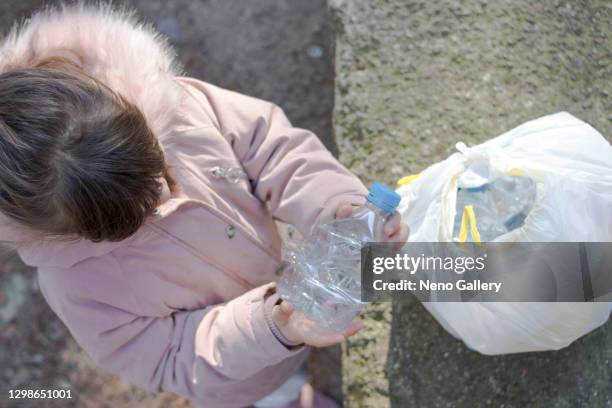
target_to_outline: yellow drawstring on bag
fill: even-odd
[[[466,205],[463,210],[463,211],[460,229],[458,237],[459,242],[463,243],[466,242],[468,236],[468,232],[470,233],[474,243],[481,244],[481,239],[480,234],[478,229],[476,216],[472,205]],[[407,185],[421,177],[421,173],[417,173],[400,178],[397,182],[398,188]],[[468,222],[469,224],[469,231],[468,228]]]
[[[397,182],[398,187],[404,186],[411,183],[412,182],[420,177],[422,175],[419,173],[411,175],[410,175],[400,178]]]
[[[472,205],[465,205],[463,211],[460,229],[458,237],[459,242],[463,243],[466,242],[468,235],[468,221],[470,225],[469,233],[470,232],[473,242],[477,243],[477,244],[481,243],[481,239],[480,234],[477,227],[477,222],[475,213]]]

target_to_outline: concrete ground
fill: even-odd
[[[469,1],[330,0],[336,48],[336,91],[334,121],[341,160],[366,181],[378,180],[392,184],[401,176],[416,173],[451,154],[458,140],[475,145],[531,119],[564,109],[587,121],[612,142],[612,4],[608,1]],[[343,359],[345,407],[612,407],[612,325],[608,323],[561,351],[489,357],[471,351],[444,331],[417,301],[401,305],[379,304],[368,308],[365,328],[348,342]]]
[[[259,0],[255,2],[232,0],[138,0],[122,1],[115,0],[114,4],[136,8],[140,15],[168,37],[175,46],[187,74],[250,95],[270,100],[283,107],[294,124],[315,131],[331,150],[335,150],[332,136],[331,113],[333,102],[333,76],[327,8],[324,0]],[[28,401],[19,407],[185,407],[189,405],[181,399],[170,395],[155,396],[138,390],[118,378],[97,370],[74,342],[65,328],[47,307],[36,286],[35,271],[25,267],[13,256],[4,255],[0,261],[0,407],[6,406],[7,390],[11,388],[45,388],[70,387],[74,397],[72,401]],[[339,369],[339,353],[317,353],[311,362],[316,384],[336,398],[340,398]],[[0,30],[6,32],[13,22],[24,18],[44,4],[56,4],[58,1],[26,0],[3,0],[0,4]]]

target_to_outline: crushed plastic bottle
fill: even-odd
[[[477,187],[465,188],[458,188],[456,206],[457,211],[454,222],[453,239],[457,241],[460,229],[463,210],[465,206],[472,205],[477,219],[477,225],[482,241],[487,242],[493,241],[498,237],[523,226],[526,218],[533,206],[536,196],[536,184],[531,178],[523,176],[503,176],[491,182]]]
[[[316,226],[309,239],[289,240],[284,244],[283,255],[286,265],[278,285],[278,291],[281,297],[292,305],[298,312],[331,330],[344,331],[359,313],[364,304],[361,300],[361,247],[363,243],[381,241],[385,221],[396,209],[400,201],[400,196],[390,188],[380,183],[374,183],[368,194],[366,204],[353,210],[351,217]]]

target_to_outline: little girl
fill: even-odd
[[[364,202],[364,185],[333,158],[312,133],[292,127],[282,111],[273,104],[225,90],[192,78],[181,77],[171,48],[153,31],[134,22],[131,17],[104,7],[77,6],[39,13],[22,27],[13,30],[0,46],[0,240],[13,244],[26,263],[37,267],[42,294],[79,343],[97,364],[148,390],[175,392],[205,407],[239,407],[253,404],[281,386],[303,363],[308,347],[337,344],[360,329],[357,321],[344,333],[330,333],[311,321],[295,318],[291,306],[277,299],[274,282],[281,272],[280,240],[275,220],[292,224],[306,236],[314,224],[351,214],[351,205]],[[405,241],[408,232],[395,215],[385,226],[388,241]],[[302,396],[292,406],[322,406],[330,401],[319,395]]]

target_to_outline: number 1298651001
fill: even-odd
[[[70,389],[12,389],[8,391],[9,395],[9,399],[72,399],[72,394]]]

